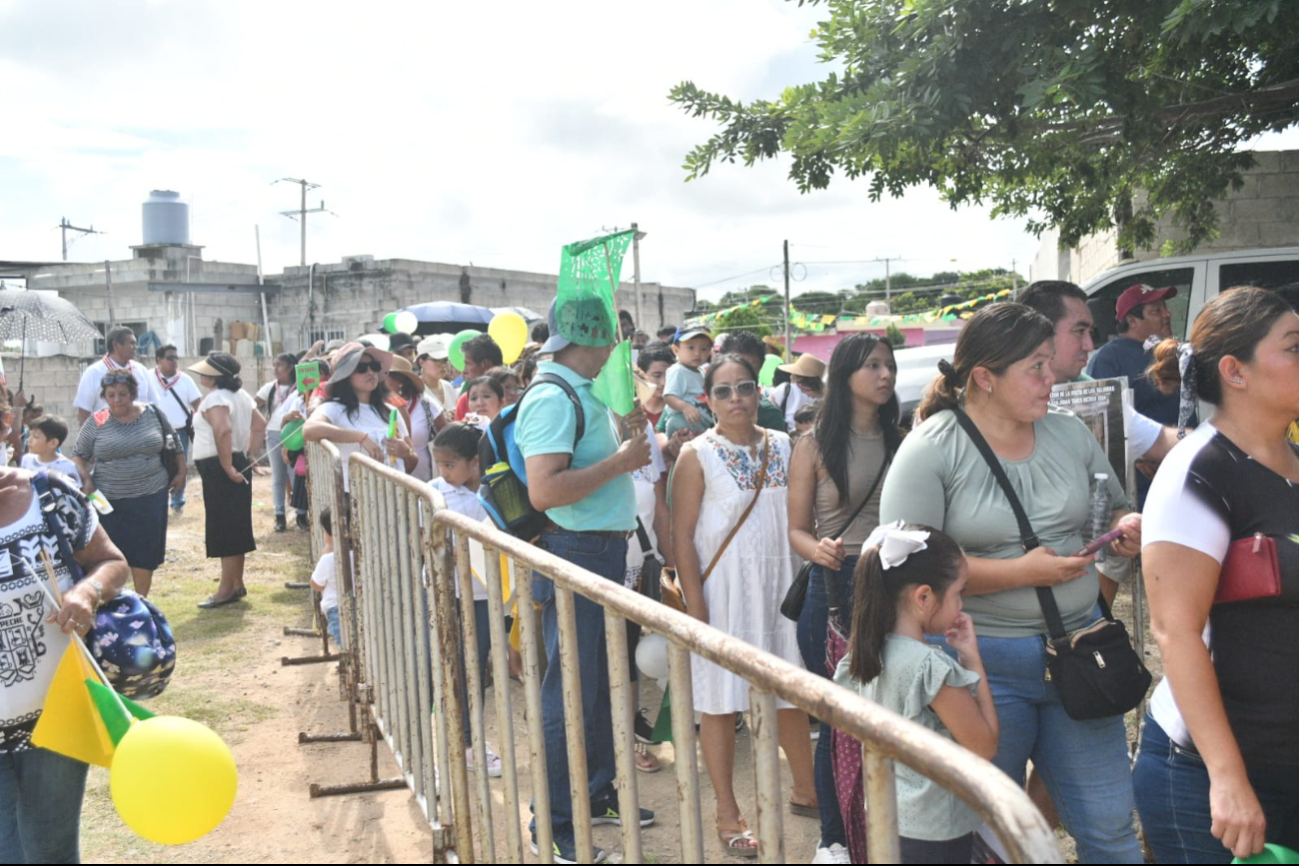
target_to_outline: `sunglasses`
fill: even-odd
[[[751,380],[747,380],[738,383],[734,386],[724,384],[714,386],[711,393],[713,399],[719,402],[729,401],[734,394],[742,398],[748,398],[754,396],[757,392],[757,383]]]
[[[378,361],[371,361],[368,363],[362,360],[354,370],[354,374],[363,374],[367,372],[373,372],[378,373],[382,371],[382,364]]]
[[[117,384],[125,384],[134,381],[133,375],[126,373],[111,373],[104,376],[101,380],[101,386],[105,386]]]

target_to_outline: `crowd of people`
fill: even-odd
[[[1136,817],[1155,862],[1224,862],[1259,852],[1265,841],[1299,849],[1298,686],[1289,629],[1299,614],[1299,450],[1286,437],[1299,413],[1299,318],[1287,294],[1247,287],[1226,290],[1202,309],[1185,344],[1170,338],[1169,290],[1135,285],[1118,299],[1116,340],[1096,348],[1086,294],[1071,283],[1047,282],[972,315],[911,418],[900,411],[893,345],[868,332],[844,336],[826,361],[806,353],[779,365],[778,381],[763,387],[761,371],[779,346],[754,334],[669,326],[653,342],[625,316],[613,330],[632,340],[639,397],[629,415],[614,415],[592,388],[613,349],[572,325],[600,312],[557,299],[512,365],[487,333],[462,343],[463,370],[451,366],[451,335],[394,336],[387,349],[359,341],[312,346],[322,384],[304,393],[295,384],[296,355],[275,358],[275,378],[253,395],[243,390],[238,359],[219,351],[181,373],[175,346],[160,347],[154,371],[134,361],[135,337],[127,328],[110,331],[106,356],[87,369],[77,393],[80,432],[69,446],[67,422],[41,413],[24,414],[21,427],[22,467],[50,471],[92,497],[84,542],[103,562],[100,595],[131,578],[142,595],[165,558],[167,511],[181,515],[189,467],[197,467],[206,503],[206,554],[221,561],[220,582],[204,609],[244,600],[243,557],[254,550],[250,474],[267,446],[277,532],[308,525],[304,449],[283,431],[299,423],[304,441],[332,441],[344,458],[357,451],[433,486],[449,508],[482,521],[480,439],[508,411],[531,503],[544,519],[536,546],[654,598],[672,593],[690,616],[866,696],[989,759],[1074,837],[1080,862],[1143,862]],[[1155,691],[1132,765],[1122,712],[1080,719],[1052,676],[1055,620],[1074,641],[1108,623],[1113,600],[1141,555],[1154,631],[1167,675]],[[788,810],[821,824],[813,863],[860,859],[860,789],[848,800],[831,727],[779,702],[776,729],[793,778]],[[733,782],[737,732],[749,707],[749,684],[720,666],[695,656],[691,673],[702,757],[715,795],[715,832],[728,855],[758,854]],[[575,595],[581,706],[587,738],[587,789],[594,823],[655,822],[654,812],[622,813],[615,780],[607,641],[627,639],[634,656],[639,629],[608,636],[598,604]],[[980,821],[967,805],[918,773],[897,769],[903,862],[969,862]],[[541,694],[555,861],[576,861],[554,585],[534,576],[547,663]],[[1133,503],[1090,429],[1052,403],[1052,385],[1089,377],[1126,378],[1137,396],[1128,434],[1142,483]],[[331,545],[312,576],[334,641],[341,635]],[[647,711],[635,716],[637,770],[661,769]],[[26,475],[0,469],[0,522],[11,487],[15,521],[25,507]],[[490,650],[485,591],[474,593],[482,677]],[[17,843],[10,810],[0,809],[0,851]],[[25,749],[0,745],[3,785]],[[59,623],[75,630],[83,592]],[[490,777],[502,771],[491,748],[481,758]],[[329,540],[341,516],[318,514]]]

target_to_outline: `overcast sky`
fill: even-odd
[[[208,259],[255,262],[254,225],[260,225],[266,272],[299,263],[298,225],[278,213],[298,206],[298,187],[271,181],[289,175],[322,184],[308,199],[338,214],[309,216],[307,261],[331,262],[354,253],[555,273],[561,245],[637,221],[649,237],[642,243],[642,279],[700,288],[701,299],[754,283],[776,283],[782,240],[791,240],[793,260],[809,264],[796,290],[842,288],[883,274],[883,264],[814,264],[901,256],[895,272],[1027,266],[1039,244],[1015,221],[991,221],[985,208],[953,211],[927,189],[871,204],[864,184],[835,180],[829,190],[802,196],[785,176],[786,165],[720,166],[702,180],[684,183],[683,156],[716,129],[712,122],[688,117],[666,99],[682,79],[742,99],[777,96],[784,86],[824,77],[808,34],[823,10],[777,0],[657,0],[653,2],[311,3],[174,0],[143,2],[0,0],[0,112],[0,259],[58,259],[60,217],[109,232],[76,241],[72,260],[122,259],[141,241],[140,204],[152,188],[177,189],[192,203],[191,237]]]

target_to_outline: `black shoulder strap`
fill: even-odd
[[[569,382],[561,376],[546,371],[537,375],[532,381],[519,400],[520,405],[523,399],[537,384],[546,383],[557,385],[566,395],[574,407],[576,416],[576,427],[574,439],[574,450],[585,433],[585,421],[584,410],[579,396]],[[518,408],[514,414],[517,419]]]
[[[649,556],[653,550],[648,534],[639,516],[637,520],[636,534],[643,554]]]
[[[178,403],[182,409],[185,415],[187,424],[189,423],[192,417],[192,413],[189,407],[184,402],[176,391],[174,386],[168,391]]]
[[[870,488],[853,513],[847,520],[839,531],[826,537],[834,539],[841,537],[853,523],[870,500],[878,487],[891,462],[893,455],[893,451],[886,451],[885,458]],[[825,570],[826,586],[829,605],[833,612],[839,610],[841,599],[837,582],[837,575],[833,575],[829,570]]]
[[[953,411],[960,425],[980,452],[991,472],[1008,499],[1018,524],[1022,544],[1026,553],[1040,546],[1040,541],[1033,530],[1026,513],[999,460],[975,424],[961,408],[954,406]],[[1062,618],[1050,587],[1036,586],[1035,590],[1052,640],[1059,640],[1067,637]],[[1106,613],[1108,619],[1108,608],[1103,608]]]

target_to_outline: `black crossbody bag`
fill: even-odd
[[[791,585],[780,607],[781,614],[790,620],[798,621],[803,610],[810,581],[810,573],[815,563],[809,560],[804,562]],[[891,463],[893,453],[889,450],[882,465],[865,497],[838,532],[826,537],[839,538],[853,523],[870,500]]]
[[[1054,683],[1066,713],[1075,720],[1099,719],[1122,714],[1134,708],[1143,700],[1153,679],[1133,647],[1126,626],[1114,617],[1102,594],[1097,596],[1103,619],[1071,634],[1067,633],[1051,588],[1039,586],[1035,590],[1050,633],[1043,637],[1047,654],[1048,676]],[[995,453],[963,409],[954,408],[958,422],[978,449],[1008,500],[1016,517],[1025,553],[1041,545]]]

